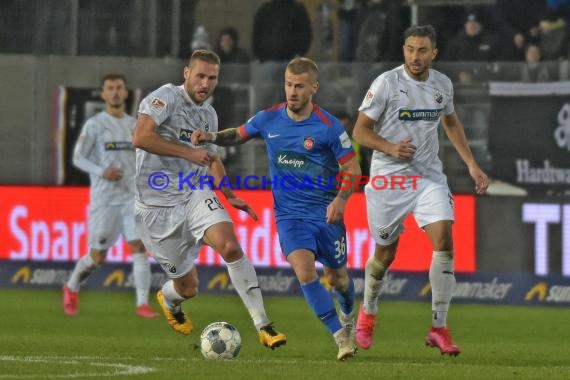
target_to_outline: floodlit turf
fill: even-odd
[[[0,379],[41,379],[45,378],[104,379],[390,379],[570,379],[570,327],[569,309],[466,305],[452,305],[450,320],[456,342],[464,352],[458,357],[441,356],[436,349],[424,347],[423,340],[430,320],[430,305],[426,303],[388,302],[381,304],[378,329],[374,344],[369,351],[361,350],[355,358],[346,362],[336,362],[336,348],[331,337],[310,312],[303,299],[296,297],[266,297],[266,307],[277,328],[288,335],[288,344],[273,351],[259,345],[256,334],[238,297],[202,295],[186,304],[185,308],[197,329],[189,336],[179,335],[170,329],[163,318],[146,320],[135,317],[132,293],[84,291],[81,296],[79,317],[67,317],[62,312],[60,292],[53,290],[4,290],[0,292]],[[235,325],[241,333],[243,344],[240,355],[235,360],[226,362],[206,361],[195,347],[202,328],[212,321],[225,320]]]

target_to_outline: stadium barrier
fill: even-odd
[[[544,276],[503,274],[459,273],[456,276],[457,282],[454,294],[454,302],[466,303],[555,306],[570,306],[570,278],[556,275]],[[37,289],[61,288],[73,270],[73,263],[49,262],[20,262],[0,261],[0,288]],[[415,272],[393,271],[388,273],[383,284],[382,299],[431,302],[431,289],[427,272]],[[131,290],[134,285],[131,266],[127,264],[110,264],[101,267],[91,275],[88,281],[81,287],[85,290]],[[301,296],[302,292],[292,270],[288,268],[258,268],[257,272],[260,287],[265,295]],[[198,268],[200,280],[199,290],[203,293],[220,294],[236,294],[224,266],[201,266]],[[159,265],[152,265],[152,288],[156,290],[168,279]],[[364,270],[350,270],[351,275],[354,280],[357,299],[362,297],[364,282]],[[321,276],[321,281],[330,289],[325,279]]]

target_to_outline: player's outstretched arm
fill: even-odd
[[[474,158],[466,137],[463,126],[456,113],[454,112],[450,114],[441,116],[441,123],[446,133],[452,144],[468,168],[469,172],[475,183],[475,190],[477,194],[484,194],[487,190],[489,183],[488,177],[484,171],[480,169]]]
[[[219,146],[231,146],[243,144],[247,139],[242,138],[237,128],[231,128],[218,132],[207,132],[203,130],[199,129],[194,131],[191,136],[191,140],[192,144],[197,145],[207,143],[212,143]]]

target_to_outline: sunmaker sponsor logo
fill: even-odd
[[[105,150],[109,151],[109,150],[113,151],[118,150],[132,150],[134,149],[132,143],[127,141],[120,141],[116,142],[106,142],[105,145]]]
[[[438,120],[442,109],[424,109],[420,110],[406,109],[400,109],[398,119],[404,121],[416,121],[420,120],[429,121],[433,121]]]

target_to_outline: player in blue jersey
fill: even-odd
[[[217,132],[194,131],[191,137],[193,144],[212,143],[223,146],[236,145],[253,138],[263,138],[267,146],[277,227],[283,253],[294,270],[299,281],[305,298],[313,311],[333,336],[339,348],[337,359],[344,360],[355,355],[356,351],[354,323],[354,283],[347,273],[346,234],[343,218],[346,202],[356,186],[356,179],[361,173],[350,139],[341,124],[335,117],[312,102],[312,98],[319,89],[317,65],[313,60],[299,57],[289,62],[285,72],[285,91],[287,102],[259,112],[241,127]],[[333,293],[340,305],[340,317],[337,313],[332,296],[320,282],[316,269],[315,260],[323,264],[325,277],[333,289]],[[342,181],[346,186],[337,186],[340,167],[352,181]]]

